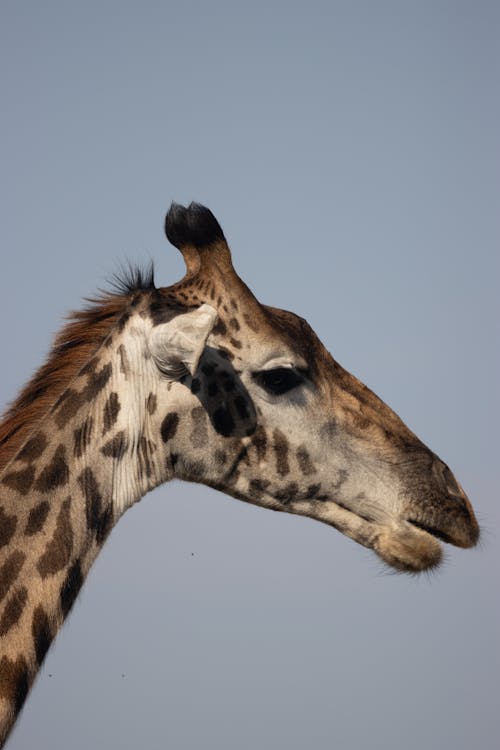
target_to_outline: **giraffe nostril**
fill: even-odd
[[[443,485],[449,496],[454,497],[463,501],[466,497],[465,493],[458,483],[448,466],[438,459],[433,462],[433,471],[434,475],[441,485]]]

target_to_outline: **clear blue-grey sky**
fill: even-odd
[[[451,466],[471,498],[484,527],[483,545],[472,552],[448,548],[446,565],[432,577],[387,576],[373,555],[324,525],[251,507],[201,486],[173,484],[158,489],[125,515],[99,558],[69,620],[55,644],[9,744],[9,750],[69,748],[275,750],[383,748],[387,750],[498,748],[500,740],[500,658],[498,453],[499,379],[500,5],[495,1],[265,2],[71,2],[3,0],[0,10],[1,122],[0,154],[2,405],[8,402],[42,359],[64,314],[97,288],[122,259],[155,261],[159,285],[171,284],[184,273],[180,256],[162,237],[163,218],[170,201],[202,201],[216,213],[231,244],[236,268],[261,300],[306,316],[336,358],[377,392]]]

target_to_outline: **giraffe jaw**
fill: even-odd
[[[378,536],[374,549],[382,559],[386,563],[395,569],[403,572],[416,573],[432,569],[438,566],[442,559],[442,546],[436,537],[430,533],[414,526],[408,522],[404,522],[395,527],[382,527]]]
[[[310,503],[303,501],[291,502],[284,510],[292,513],[311,517],[332,526],[361,545],[374,550],[383,561],[398,572],[417,573],[437,567],[442,559],[442,546],[432,532],[418,527],[407,521],[397,521],[388,518],[386,522],[374,521],[364,518],[332,501]]]
[[[442,541],[463,548],[470,548],[477,544],[479,536],[479,528],[473,516],[465,523],[443,529],[436,518],[432,523],[405,517],[398,518],[380,509],[375,519],[376,509],[372,506],[367,513],[373,513],[373,517],[363,516],[331,499],[323,500],[292,500],[283,502],[267,492],[251,496],[233,487],[229,492],[232,496],[249,503],[277,511],[309,517],[329,525],[368,549],[372,549],[384,562],[396,571],[415,574],[438,567],[443,558]],[[212,482],[213,488],[228,492],[228,488]]]
[[[329,525],[363,546],[376,552],[383,561],[396,571],[414,574],[435,568],[439,565],[443,557],[441,544],[431,530],[426,530],[406,520],[398,521],[388,517],[382,521],[371,520],[361,516],[332,500],[320,501],[296,500],[284,504],[265,492],[258,499],[232,489],[230,494],[243,501],[274,510],[309,517]],[[215,483],[211,485],[216,489],[223,489]],[[446,540],[453,544],[457,543],[450,538]],[[458,543],[459,546],[473,546],[473,544],[467,545]]]

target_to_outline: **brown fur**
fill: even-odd
[[[260,305],[234,271],[221,228],[209,210],[195,204],[188,209],[173,206],[166,220],[167,236],[184,252],[188,273],[179,284],[156,290],[152,270],[146,275],[134,270],[118,280],[118,288],[72,316],[57,338],[47,360],[13,403],[0,426],[0,471],[3,488],[0,510],[0,746],[5,740],[53,638],[73,604],[94,559],[120,515],[151,488],[172,478],[199,481],[253,504],[320,519],[371,549],[396,569],[418,571],[437,566],[441,556],[439,537],[464,547],[475,545],[479,531],[468,501],[447,467],[417,440],[392,410],[333,360],[306,322],[291,313]],[[141,353],[147,359],[155,355],[146,338],[152,326],[170,322],[175,314],[217,298],[219,322],[212,332],[215,338],[205,349],[196,376],[182,375],[183,393],[152,367],[158,390],[148,374],[138,387],[139,367],[127,358],[127,335],[140,337],[141,323],[146,323]],[[256,345],[256,356],[299,355],[295,369],[316,386],[315,396],[296,393],[295,408],[304,403],[303,416],[289,404],[286,417],[281,424],[270,407],[259,409],[239,378],[244,369],[252,382],[261,376],[244,352]],[[120,399],[131,404],[130,415],[139,419],[121,419]],[[360,486],[361,480],[373,495],[371,505]],[[154,419],[140,417],[140,403]],[[152,388],[145,403],[142,382]],[[124,331],[127,321],[135,318],[130,331]],[[329,468],[329,452],[337,454]]]
[[[27,440],[34,427],[62,393],[69,383],[78,373],[104,341],[113,327],[125,311],[131,299],[129,295],[108,293],[98,298],[88,300],[91,304],[82,310],[69,314],[69,321],[57,335],[47,360],[37,371],[5,413],[0,424],[0,472],[5,468]]]

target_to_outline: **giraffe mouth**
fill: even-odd
[[[435,568],[440,564],[443,558],[443,543],[462,548],[469,548],[476,545],[479,537],[479,528],[474,516],[467,512],[456,516],[453,524],[446,519],[440,523],[436,520],[432,523],[409,518],[398,520],[386,518],[382,522],[357,515],[348,509],[339,508],[354,517],[349,519],[346,515],[346,528],[339,528],[336,523],[331,523],[359,543],[374,550],[385,563],[400,572],[417,573]],[[464,503],[465,510],[469,507]]]
[[[432,536],[438,540],[445,543],[450,544],[457,546],[462,546],[457,544],[457,543],[450,535],[443,531],[435,528],[423,523],[412,519],[408,519],[408,523]]]
[[[381,521],[364,517],[333,501],[327,501],[315,504],[313,511],[310,504],[299,501],[286,506],[286,511],[311,517],[331,526],[363,546],[376,552],[383,562],[398,572],[418,573],[437,567],[442,560],[442,542],[457,544],[449,535],[423,523],[403,520],[399,521],[388,518]]]
[[[278,500],[260,487],[259,492],[250,495],[232,489],[231,494],[247,502],[275,510],[309,517],[329,525],[363,546],[374,551],[382,561],[396,571],[414,574],[438,567],[443,558],[442,542],[463,548],[472,547],[478,542],[479,528],[467,502],[462,503],[462,511],[455,514],[453,524],[446,520],[446,514],[442,514],[441,523],[435,519],[431,522],[427,519],[418,520],[410,517],[397,518],[373,507],[365,509],[365,516],[358,509],[354,510],[331,498],[319,500],[297,499]],[[458,499],[454,498],[455,505]]]

